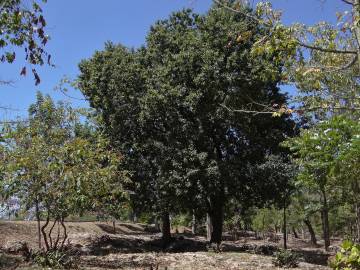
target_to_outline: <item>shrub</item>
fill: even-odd
[[[275,253],[275,257],[273,260],[273,264],[278,267],[283,267],[294,268],[298,266],[299,262],[299,256],[298,254],[288,250],[281,250]]]
[[[348,240],[347,240],[342,243],[340,251],[338,252],[334,258],[330,263],[330,267],[333,269],[338,270],[351,270],[360,269],[360,246],[359,244],[355,244],[352,242]]]
[[[191,225],[191,216],[190,216],[187,214],[182,213],[182,214],[175,215],[171,220],[171,225],[174,227],[184,226],[185,227],[189,226],[190,223]]]
[[[68,250],[50,250],[48,251],[41,251],[33,255],[33,261],[37,264],[42,267],[47,267],[55,269],[78,269],[78,258]]]
[[[0,269],[14,269],[20,264],[20,260],[18,258],[11,256],[10,256],[0,253]]]

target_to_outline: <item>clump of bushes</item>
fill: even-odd
[[[353,270],[360,269],[360,246],[359,244],[355,244],[352,242],[348,240],[347,240],[342,243],[340,251],[338,252],[332,261],[330,261],[330,267],[335,270]]]
[[[276,252],[273,260],[273,264],[278,267],[296,268],[298,266],[300,257],[299,256],[298,254],[289,250],[279,250],[281,251]]]

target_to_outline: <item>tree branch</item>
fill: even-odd
[[[307,68],[314,69],[319,69],[325,72],[333,72],[345,70],[349,68],[354,65],[357,61],[359,56],[355,55],[353,57],[349,62],[344,65],[338,67],[332,66],[310,66]]]
[[[354,4],[352,1],[348,0],[340,0],[347,4],[351,5],[355,5]]]
[[[274,114],[274,111],[257,111],[253,110],[239,109],[232,109],[223,104],[220,104],[220,106],[231,112],[244,113],[257,115],[258,114]]]
[[[236,13],[241,14],[250,19],[254,20],[259,23],[263,23],[260,19],[256,17],[251,15],[248,13],[238,10],[236,10],[222,3],[221,1],[217,0],[212,0],[216,3],[222,7],[232,12]]]
[[[299,40],[297,40],[299,45],[306,48],[323,52],[329,53],[346,54],[353,54],[357,55],[358,52],[356,51],[348,50],[344,50],[330,49],[316,46],[304,43]]]

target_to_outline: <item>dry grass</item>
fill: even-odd
[[[197,269],[201,270],[234,269],[253,270],[257,269],[266,270],[273,270],[280,269],[272,265],[272,257],[246,253],[232,252],[215,253],[211,252],[158,253],[152,252],[144,252],[140,253],[134,250],[126,253],[121,252],[100,256],[82,256],[80,263],[82,269],[96,270],[109,269],[157,269],[178,270]],[[106,234],[114,238],[125,239],[140,239],[145,242],[153,239],[154,235],[145,231],[145,226],[140,224],[120,223],[116,223],[116,234],[113,233],[112,223],[100,222],[67,222],[69,237],[72,243],[79,243],[85,246],[99,236]],[[28,242],[30,247],[37,248],[37,241],[36,233],[37,231],[36,222],[30,221],[0,221],[0,247],[5,245],[8,241],[24,241]],[[323,266],[300,263],[299,270],[322,269],[330,269]],[[310,248],[305,241],[294,240],[291,244],[306,249]],[[240,239],[237,243],[241,242],[254,243],[259,244],[264,241],[255,241],[252,239]],[[23,265],[23,270],[30,269],[40,269],[33,266],[27,266]],[[202,237],[198,237],[199,241],[203,241]]]

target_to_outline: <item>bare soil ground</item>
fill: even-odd
[[[279,269],[272,265],[272,255],[282,243],[260,240],[256,240],[252,237],[241,237],[236,241],[224,241],[221,248],[223,252],[217,253],[209,251],[204,236],[193,237],[187,234],[186,228],[180,228],[175,236],[176,240],[165,249],[161,246],[160,234],[152,232],[151,227],[142,224],[122,223],[117,223],[115,234],[111,223],[99,222],[67,222],[69,237],[69,242],[81,252],[80,260],[82,268],[95,270],[106,269],[172,269],[177,270],[184,269],[236,269],[253,270],[257,269],[268,270]],[[0,221],[0,250],[6,250],[19,241],[27,242],[32,249],[37,249],[36,222],[28,221]],[[321,248],[312,247],[306,240],[289,238],[289,247],[299,252],[304,258],[297,269],[330,269],[320,264],[325,264],[329,254],[322,252]],[[13,258],[22,268],[16,269],[38,269],[32,266],[27,266],[17,261],[18,257]]]

